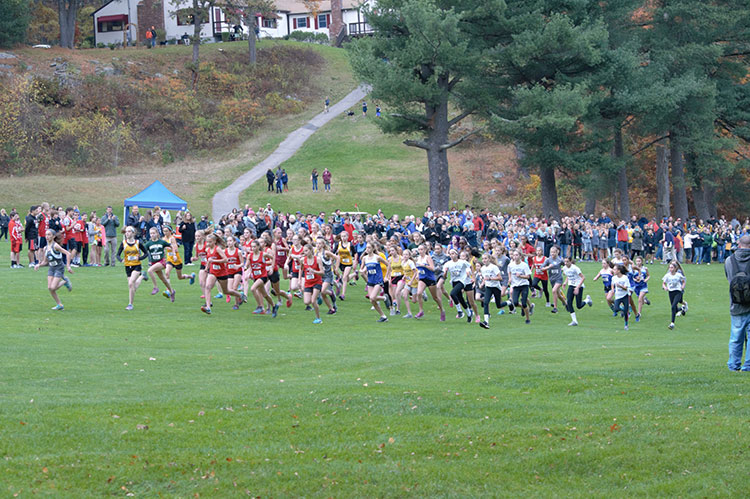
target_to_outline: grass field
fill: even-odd
[[[71,497],[112,495],[210,497],[237,495],[341,497],[465,496],[743,496],[746,492],[750,383],[746,374],[726,370],[728,330],[727,286],[720,265],[687,269],[690,313],[670,332],[666,294],[654,283],[645,319],[626,332],[605,306],[599,282],[588,286],[596,306],[579,311],[579,328],[567,328],[568,314],[553,315],[541,305],[527,327],[518,315],[493,316],[489,332],[451,317],[441,324],[432,305],[422,321],[394,318],[382,325],[361,297],[362,285],[352,288],[339,313],[315,327],[299,302],[276,318],[251,316],[249,305],[236,312],[222,302],[211,317],[199,313],[199,290],[179,281],[176,304],[150,294],[148,282],[137,294],[134,312],[125,312],[127,293],[123,268],[75,270],[72,293],[63,292],[64,312],[50,312],[53,302],[46,291],[46,271],[1,269],[3,313],[0,388],[0,495],[58,494]],[[583,271],[592,277],[597,266],[583,264]],[[652,266],[657,283],[665,267]]]

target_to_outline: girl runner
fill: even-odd
[[[411,310],[411,303],[415,301],[415,297],[418,285],[418,273],[414,262],[411,257],[411,250],[405,249],[402,254],[401,265],[403,270],[404,276],[401,282],[403,283],[402,292],[400,298],[404,300],[407,310],[407,314],[402,317],[405,319],[413,318]]]
[[[367,245],[360,261],[361,263],[360,273],[364,274],[369,290],[368,297],[373,307],[380,316],[377,322],[387,322],[387,318],[382,309],[379,302],[384,299],[387,307],[390,308],[390,296],[386,294],[384,296],[380,296],[384,286],[384,279],[390,279],[390,274],[391,270],[390,263],[381,256],[375,252],[375,244],[373,243]],[[386,264],[386,275],[383,276],[381,264]]]
[[[637,298],[637,311],[635,320],[639,323],[644,303],[650,305],[650,301],[645,297],[648,292],[648,280],[651,278],[647,267],[645,267],[643,257],[639,256],[635,256],[634,262],[631,273],[633,277],[634,284],[633,289],[634,293]]]
[[[64,307],[59,298],[57,291],[64,286],[70,291],[72,291],[72,286],[68,278],[64,275],[66,268],[69,273],[72,273],[70,266],[72,261],[71,254],[60,245],[56,239],[58,234],[49,228],[45,233],[45,237],[47,244],[42,262],[36,264],[33,269],[37,270],[42,266],[49,266],[47,282],[49,291],[56,304],[51,310],[64,310]],[[67,265],[63,263],[63,255],[66,259]]]
[[[333,270],[338,268],[338,256],[330,251],[330,246],[327,239],[322,238],[317,239],[317,256],[319,260],[319,266],[323,269],[322,284],[320,294],[328,309],[328,315],[332,315],[337,312],[336,301],[336,295],[334,287],[335,275]]]
[[[552,246],[550,249],[550,256],[545,261],[545,266],[541,269],[548,273],[549,284],[552,285],[553,306],[551,313],[558,313],[558,300],[562,302],[563,307],[567,307],[567,302],[562,291],[563,285],[563,275],[562,270],[563,260],[559,255],[560,249],[556,246]]]
[[[301,266],[300,262],[303,255],[304,249],[301,243],[301,239],[298,235],[294,235],[292,239],[292,245],[289,251],[287,262],[287,264],[291,269],[290,292],[294,292],[295,296],[302,297],[302,281],[303,276],[301,270]]]
[[[320,265],[317,257],[315,256],[312,244],[307,244],[304,248],[304,256],[301,260],[301,265],[304,278],[304,302],[306,306],[311,306],[315,314],[315,318],[312,324],[319,324],[323,322],[320,317],[319,306],[317,300],[320,294],[322,287],[322,276],[324,272]]]
[[[129,297],[129,302],[125,309],[129,311],[133,309],[133,303],[135,294],[140,285],[143,280],[147,280],[147,278],[142,272],[141,260],[148,258],[147,251],[144,245],[135,238],[135,227],[129,226],[124,229],[125,238],[118,249],[117,255],[117,259],[124,264],[128,281]]]
[[[400,297],[403,291],[404,286],[402,260],[402,251],[399,243],[395,239],[390,242],[388,260],[391,266],[391,279],[389,289],[389,293],[391,297],[392,304],[390,312],[391,316],[400,314]]]
[[[441,297],[436,287],[435,268],[433,260],[427,253],[427,247],[422,243],[418,248],[418,256],[415,261],[419,274],[419,282],[417,292],[417,300],[419,308],[416,318],[420,318],[424,316],[423,293],[425,289],[429,289],[433,299],[437,304],[440,311],[440,320],[445,322],[445,312],[443,306]]]
[[[480,269],[481,278],[484,285],[483,301],[484,315],[484,320],[479,323],[480,327],[485,329],[489,329],[489,320],[490,316],[489,309],[489,305],[494,297],[496,306],[499,309],[507,305],[511,311],[515,310],[514,304],[510,301],[502,301],[503,276],[502,272],[496,264],[494,257],[489,253],[482,254],[482,265]]]
[[[627,270],[623,264],[618,264],[614,266],[612,281],[612,287],[614,291],[614,298],[615,316],[620,312],[621,312],[625,322],[624,329],[628,331],[629,305],[629,298],[631,289],[630,285],[630,281],[627,275]]]
[[[342,272],[341,285],[341,293],[338,298],[343,301],[345,299],[346,291],[354,262],[352,252],[352,246],[349,240],[349,234],[344,230],[340,235],[340,241],[336,249],[340,262],[339,267]]]
[[[257,306],[253,313],[257,315],[263,315],[265,312],[263,308],[264,299],[272,309],[272,316],[276,317],[278,310],[278,305],[274,303],[267,291],[265,285],[268,280],[266,260],[271,257],[263,249],[259,240],[254,240],[251,244],[251,252],[247,255],[245,267],[249,270],[253,283],[250,289],[256,300]]]
[[[509,309],[512,311],[520,305],[522,308],[523,314],[526,318],[525,323],[530,325],[530,317],[533,313],[534,307],[534,303],[528,304],[529,283],[531,278],[531,270],[527,262],[522,259],[522,254],[520,250],[514,250],[512,253],[512,260],[508,266],[508,271],[510,278],[510,284],[512,291],[512,297],[511,301],[514,306]]]
[[[443,273],[443,266],[450,260],[450,256],[443,252],[442,245],[436,242],[433,247],[432,257],[435,267],[436,286],[442,295],[447,299],[450,306],[454,305],[453,304],[451,297],[445,289],[445,277]]]
[[[188,279],[191,286],[195,281],[195,272],[189,275],[185,275],[182,273],[183,263],[182,258],[179,253],[178,248],[177,241],[170,227],[165,225],[163,228],[164,238],[169,244],[165,247],[166,257],[166,269],[165,276],[171,283],[170,274],[173,267],[176,271],[178,280],[183,280]]]
[[[284,279],[288,278],[287,268],[285,265],[288,254],[288,247],[282,236],[282,232],[279,227],[274,230],[274,240],[271,246],[272,251],[274,255],[274,266],[273,271],[269,277],[272,290],[277,298],[277,305],[280,305],[282,296],[286,299],[286,304],[287,308],[292,307],[292,294],[286,291],[280,290],[280,269],[283,274]]]
[[[199,284],[202,291],[205,287],[206,278],[208,271],[206,264],[207,256],[207,252],[206,233],[202,229],[195,232],[195,243],[196,259],[200,261],[200,266],[198,275],[199,279]],[[206,298],[202,294],[201,298]]]
[[[611,310],[614,310],[614,292],[611,285],[613,272],[611,264],[606,258],[601,261],[602,268],[592,280],[595,281],[601,277],[605,294],[605,298]]]
[[[241,298],[239,292],[228,289],[227,264],[227,258],[223,248],[227,246],[221,235],[217,233],[206,236],[206,264],[208,271],[205,282],[204,289],[205,305],[201,307],[201,311],[209,315],[211,314],[211,291],[218,281],[221,291],[240,300]]]
[[[574,260],[570,257],[566,257],[564,261],[563,273],[567,283],[567,309],[571,316],[571,322],[567,326],[577,326],[578,324],[575,309],[581,309],[585,305],[592,306],[592,301],[590,295],[586,295],[585,299],[582,299],[585,277],[582,273],[579,267],[574,264]],[[574,297],[576,302],[575,307],[573,303]]]
[[[227,259],[226,265],[227,271],[227,286],[230,291],[239,292],[238,290],[242,279],[243,259],[242,253],[236,245],[236,239],[231,235],[226,238],[227,246],[225,250],[225,255]],[[239,293],[240,297],[233,306],[233,310],[238,310],[241,304],[246,303],[246,298],[244,293]]]
[[[165,258],[165,249],[169,244],[159,237],[159,232],[155,227],[151,227],[149,231],[150,239],[144,245],[147,251],[150,265],[147,271],[154,284],[154,287],[151,294],[154,295],[158,293],[159,289],[157,285],[156,276],[165,284],[167,290],[162,294],[173,302],[175,301],[174,291],[170,284],[168,278],[164,275],[164,271],[166,263]]]
[[[476,306],[473,299],[473,279],[471,265],[466,260],[466,253],[462,252],[459,259],[459,254],[454,248],[450,252],[450,260],[444,264],[443,269],[445,275],[450,275],[452,287],[450,297],[456,305],[459,319],[464,317],[464,310],[466,310],[467,322],[471,323],[472,317],[472,312],[476,312]],[[464,296],[465,294],[468,299],[468,303]]]
[[[273,241],[275,248],[276,256],[275,261],[277,269],[281,269],[283,277],[286,281],[288,278],[288,269],[285,264],[288,256],[288,245],[286,241],[283,237],[283,233],[281,227],[276,227],[273,232],[274,239]]]
[[[664,290],[668,292],[671,306],[671,321],[668,327],[670,330],[675,328],[675,317],[686,314],[688,309],[687,302],[684,301],[684,292],[686,281],[684,274],[680,271],[678,263],[674,261],[670,263],[668,271],[664,276],[662,280],[662,286]]]
[[[548,286],[548,276],[547,272],[544,268],[547,260],[545,256],[544,257],[543,247],[537,247],[533,258],[532,259],[532,265],[534,276],[530,287],[538,292],[543,292],[546,300],[546,307],[551,307]],[[543,284],[540,289],[539,283]]]

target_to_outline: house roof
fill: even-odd
[[[116,0],[110,0],[104,4],[89,15],[92,16],[93,16],[101,10]]]
[[[300,13],[306,13],[310,11],[301,0],[275,0],[276,9],[277,11],[293,13],[293,14]],[[362,2],[359,0],[342,0],[342,8],[345,10],[357,9]],[[319,12],[329,12],[331,9],[331,4],[330,0],[321,0],[319,3]]]

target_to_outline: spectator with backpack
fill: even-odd
[[[743,235],[738,242],[738,248],[732,256],[725,261],[725,272],[730,285],[730,295],[731,333],[729,343],[729,353],[728,368],[733,371],[750,371],[750,355],[747,350],[747,342],[750,331],[750,235]],[[745,349],[745,356],[744,363],[742,362],[743,348]]]

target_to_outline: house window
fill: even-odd
[[[275,19],[271,19],[263,18],[262,23],[263,28],[277,29],[277,20]]]
[[[124,31],[124,21],[107,21],[103,22],[99,21],[98,24],[98,32],[102,33],[107,32]]]
[[[328,27],[327,16],[326,14],[320,14],[316,17],[318,17],[318,27],[321,29],[326,28]]]
[[[179,9],[176,14],[177,20],[177,24],[180,26],[193,25],[193,9]],[[200,22],[202,24],[208,24],[208,13],[205,9],[201,11]]]
[[[296,18],[296,27],[299,28],[307,28],[307,18],[305,17],[299,17],[301,18]]]

